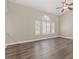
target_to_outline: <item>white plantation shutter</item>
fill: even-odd
[[[46,32],[46,22],[42,22],[42,34],[44,34],[45,36]]]
[[[35,21],[35,33],[36,35],[40,35],[40,21]]]
[[[51,23],[47,22],[47,34],[50,34],[50,30],[51,26],[50,28],[50,24]]]

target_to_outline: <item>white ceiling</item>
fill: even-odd
[[[52,13],[56,15],[60,15],[63,14],[63,12],[62,14],[60,9],[58,10],[55,8],[62,6],[61,2],[65,1],[63,0],[9,0],[12,2],[17,3],[22,5],[31,7],[36,9],[50,13]],[[68,3],[74,2],[71,0],[67,0]],[[66,12],[69,10],[65,11]]]

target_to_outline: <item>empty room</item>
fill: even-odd
[[[5,53],[6,59],[73,59],[73,1],[71,0],[5,0],[5,32],[6,38],[5,42],[6,41],[5,45],[6,45],[5,49]]]

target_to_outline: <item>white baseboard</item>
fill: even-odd
[[[24,43],[36,41],[43,40],[50,38],[55,38],[59,36],[54,36],[52,37],[48,37],[36,39],[29,40],[16,42],[10,43],[8,43],[7,42],[6,47],[9,45],[19,44]]]
[[[73,37],[61,36],[63,35],[59,36],[60,37],[64,38],[73,39]]]
[[[29,40],[16,42],[11,43],[7,43],[5,48],[9,45],[19,44],[23,43],[32,42],[36,41],[43,40],[50,38],[62,37],[63,38],[73,39],[73,37],[69,37],[63,36],[54,36],[52,37],[48,37],[36,39]]]

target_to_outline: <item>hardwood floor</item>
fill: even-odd
[[[61,38],[53,38],[55,39],[50,39],[38,41],[34,42],[26,43],[19,44],[11,45],[6,48],[6,59],[73,59],[73,40]]]

